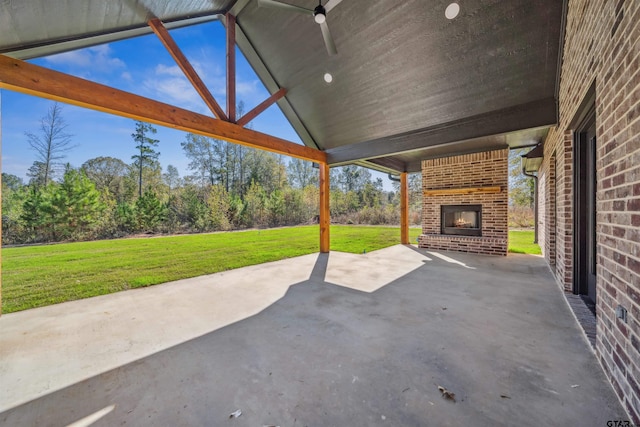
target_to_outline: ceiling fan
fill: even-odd
[[[330,32],[326,21],[327,15],[333,8],[339,4],[342,0],[328,0],[324,6],[322,4],[322,0],[319,0],[319,4],[313,10],[273,0],[258,0],[258,5],[266,7],[277,8],[284,10],[311,15],[314,17],[314,21],[319,24],[326,47],[329,55],[333,55],[337,54],[335,43]]]

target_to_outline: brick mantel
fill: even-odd
[[[419,246],[424,248],[506,256],[508,239],[508,219],[507,215],[508,199],[508,149],[471,154],[422,161],[423,189],[423,205],[422,234],[419,238]],[[466,236],[441,234],[441,205],[477,205],[482,205],[482,223],[481,236]]]

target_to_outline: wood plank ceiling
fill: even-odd
[[[443,13],[451,0],[343,0],[326,17],[339,53],[328,56],[320,30],[313,17],[260,6],[257,0],[194,0],[177,2],[168,0],[59,0],[53,4],[46,0],[7,0],[0,3],[0,53],[23,59],[150,33],[149,20],[157,18],[168,28],[221,18],[228,11],[236,17],[236,42],[307,146],[323,150],[330,165],[356,163],[391,172],[418,171],[422,159],[496,148],[536,145],[557,120],[557,79],[565,0],[458,0],[461,10],[458,17],[449,21]],[[317,0],[284,0],[290,4],[313,9]],[[323,80],[324,73],[331,73],[334,81],[329,84]]]

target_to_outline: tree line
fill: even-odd
[[[39,132],[26,134],[30,146],[37,156],[27,174],[28,183],[13,175],[2,173],[2,238],[4,244],[15,244],[113,238],[142,233],[184,233],[219,231],[247,228],[308,224],[316,222],[319,207],[318,171],[312,163],[193,134],[186,134],[181,146],[189,162],[189,174],[181,177],[175,165],[160,166],[157,140],[153,138],[157,130],[147,123],[135,122],[131,162],[112,157],[95,157],[76,168],[63,161],[73,145],[60,105],[54,104],[42,119]],[[399,224],[399,201],[398,186],[392,191],[384,191],[382,179],[373,179],[368,169],[353,166],[331,169],[331,215],[334,222],[362,224]],[[412,221],[419,224],[420,194],[420,174],[410,176]]]
[[[532,178],[523,174],[522,169],[521,157],[533,148],[529,147],[528,148],[514,149],[509,151],[509,199],[508,216],[509,226],[515,228],[530,228],[534,226],[534,188],[535,184]]]

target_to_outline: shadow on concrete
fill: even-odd
[[[326,275],[329,259],[329,253],[319,253],[311,273],[310,276],[310,280],[315,280],[324,281]]]
[[[393,425],[398,426],[481,426],[514,425],[522,426],[605,425],[607,421],[626,417],[548,272],[532,275],[531,271],[543,271],[544,260],[525,256],[501,258],[455,255],[456,261],[475,268],[471,270],[438,258],[370,294],[324,282],[328,258],[320,255],[309,279],[289,288],[285,296],[256,315],[42,397],[0,414],[0,425],[68,425],[92,414],[100,414],[92,420],[94,426],[132,425],[335,426]],[[438,384],[455,393],[456,403],[441,398]],[[243,414],[237,418],[228,418],[238,408]]]

